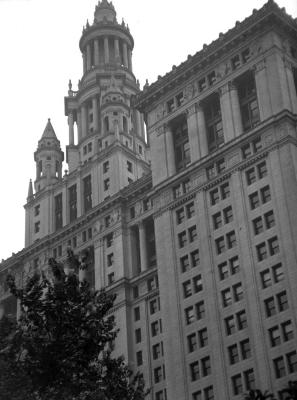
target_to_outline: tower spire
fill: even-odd
[[[28,188],[28,192],[27,201],[30,201],[33,197],[33,189],[32,180],[30,179]]]

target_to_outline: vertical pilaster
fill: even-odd
[[[115,61],[116,63],[120,63],[121,60],[120,59],[119,41],[119,39],[115,38],[114,41],[115,57]]]
[[[243,133],[243,129],[241,115],[239,100],[238,94],[238,90],[235,84],[232,83],[229,87],[230,93],[231,106],[233,119],[233,125],[235,136],[236,137],[240,136]]]
[[[93,112],[94,130],[96,132],[98,132],[99,128],[99,121],[98,104],[98,100],[96,96],[95,95],[92,99],[92,108]]]
[[[264,59],[257,63],[254,68],[255,72],[255,79],[257,94],[258,104],[260,116],[260,120],[262,121],[268,118],[272,115],[272,108],[270,95],[270,91],[268,86],[267,69],[265,59]]]
[[[201,104],[197,104],[196,109],[197,123],[198,131],[198,135],[200,147],[200,156],[203,157],[207,155],[208,154],[208,150],[207,133],[206,128],[205,117],[203,108]]]
[[[167,123],[164,127],[165,131],[165,136],[166,152],[167,164],[168,176],[172,176],[176,173],[175,158],[174,143],[172,130],[168,124]]]
[[[83,59],[83,73],[85,74],[87,70],[87,60],[86,51],[85,49],[82,55]]]
[[[77,188],[77,218],[81,216],[82,214],[82,200],[81,183],[81,179],[79,175],[76,182]]]
[[[104,270],[104,242],[102,238],[97,240],[96,240],[94,244],[94,259],[95,263],[94,267],[95,271],[95,290],[99,290],[105,287]]]
[[[87,136],[87,108],[86,104],[83,104],[81,107],[81,113],[82,131],[82,136],[83,138]]]
[[[123,63],[126,68],[128,68],[128,52],[127,45],[124,41],[123,44]]]
[[[285,59],[284,61],[286,76],[288,84],[289,95],[290,99],[290,103],[292,112],[297,114],[297,97],[294,79],[293,73],[293,69],[292,65],[289,61]]]
[[[69,133],[69,145],[74,145],[74,121],[73,112],[70,112],[68,117]]]
[[[104,60],[106,64],[109,63],[109,42],[108,37],[104,37]]]
[[[82,139],[82,128],[81,111],[79,110],[77,110],[77,127],[78,137],[78,141],[79,143]]]
[[[146,235],[145,226],[143,222],[144,221],[141,221],[138,226],[139,230],[139,234],[140,254],[140,258],[141,272],[143,272],[147,269],[148,265],[147,260],[147,254],[146,239]]]
[[[196,111],[196,104],[193,105],[187,109],[187,120],[188,134],[190,146],[190,150],[191,162],[193,162],[199,159],[200,157],[200,149],[198,135],[198,125]]]
[[[221,87],[220,90],[220,101],[222,118],[223,130],[224,134],[225,142],[227,142],[235,138],[235,134],[233,120],[232,109],[232,105],[231,101],[230,90],[231,82],[228,82],[228,83]]]
[[[128,49],[128,67],[131,72],[132,72],[132,51],[129,47]]]
[[[95,39],[94,42],[94,62],[95,66],[98,66],[100,61],[99,48],[99,39]]]
[[[87,70],[90,70],[91,66],[91,46],[89,42],[87,45]]]
[[[67,188],[64,184],[62,192],[62,226],[66,226],[68,221],[67,218],[67,209],[68,211],[67,202],[68,202],[67,195],[68,193]]]

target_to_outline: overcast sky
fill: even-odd
[[[33,155],[49,116],[64,150],[68,136],[67,120],[64,114],[64,98],[68,89],[68,80],[72,79],[74,91],[82,73],[82,59],[78,46],[79,39],[87,19],[92,23],[96,0],[0,0],[0,48],[1,52],[0,73],[0,130],[1,150],[0,163],[1,185],[0,210],[0,260],[23,248],[24,242],[25,223],[23,206],[26,200],[29,179],[35,180],[35,165]],[[182,0],[114,0],[119,22],[123,17],[128,24],[135,41],[133,56],[134,73],[143,87],[146,77],[151,83],[171,69],[173,65],[178,65],[186,59],[188,54],[193,54],[202,48],[204,43],[208,44],[217,38],[220,32],[225,32],[250,14],[254,8],[259,8],[266,2],[262,0]],[[279,5],[285,8],[290,15],[297,18],[297,0],[279,0]]]

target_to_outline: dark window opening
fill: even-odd
[[[57,230],[61,228],[62,228],[63,224],[62,205],[62,194],[58,194],[60,195],[55,196],[55,229]]]
[[[188,135],[188,130],[186,117],[182,117],[172,123],[172,129],[174,144],[175,158],[176,170],[179,171],[185,168],[191,162],[190,155],[190,147]]]
[[[238,79],[237,84],[238,92],[241,114],[243,129],[246,132],[253,128],[259,123],[260,119],[257,97],[255,81],[253,73],[249,72]]]
[[[84,210],[85,212],[89,211],[92,207],[92,192],[91,175],[89,175],[83,179],[83,194],[84,206]]]
[[[224,137],[221,112],[219,96],[216,94],[209,97],[204,106],[205,119],[206,125],[209,152],[212,152],[216,150],[224,144]]]

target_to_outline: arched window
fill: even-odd
[[[41,177],[42,175],[42,161],[41,159],[38,163],[38,177]]]

